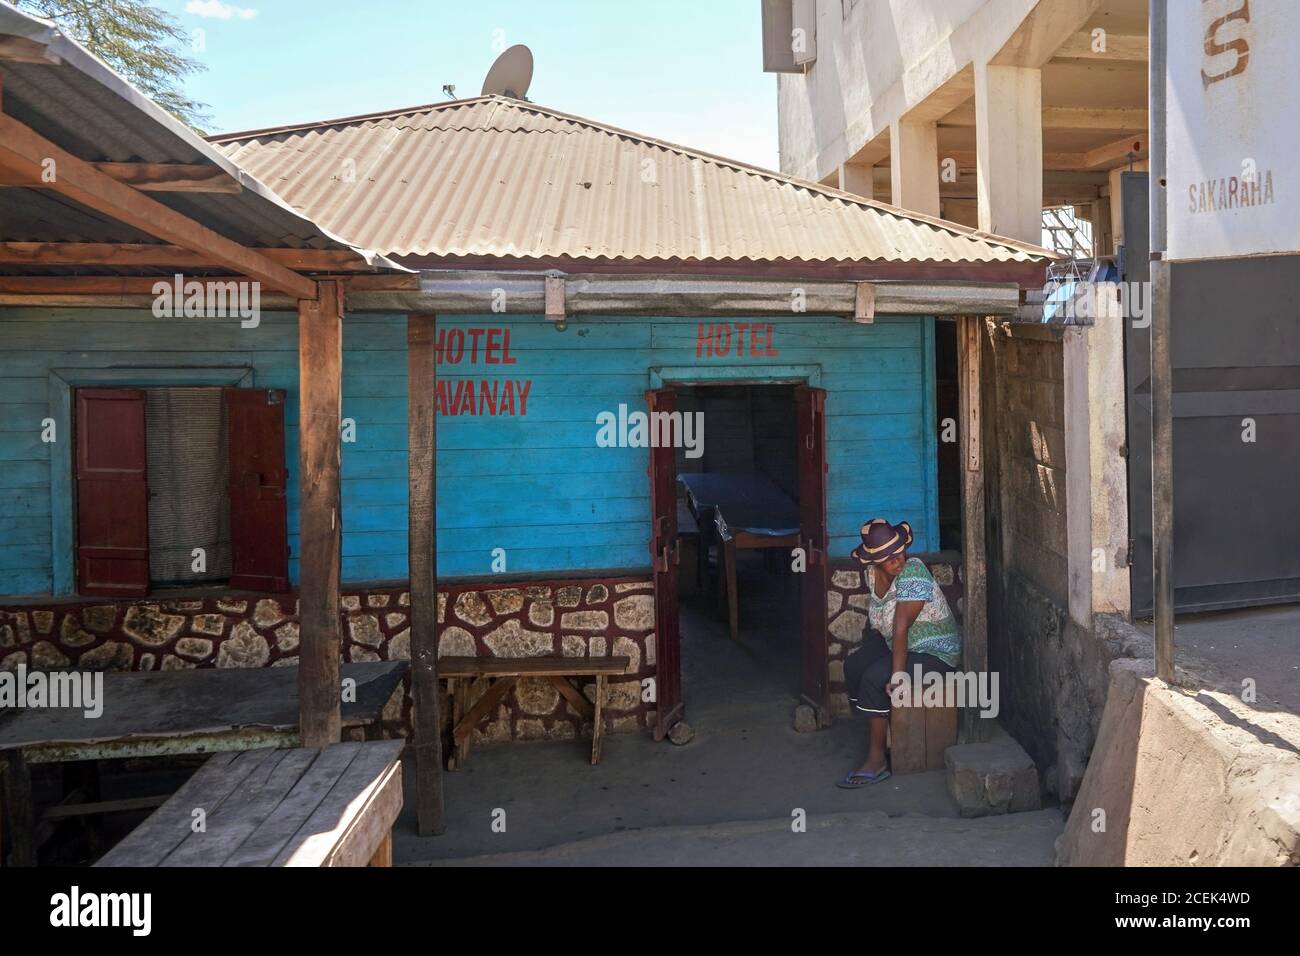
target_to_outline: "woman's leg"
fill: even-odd
[[[863,674],[868,666],[875,661],[890,654],[889,649],[883,638],[877,632],[868,630],[862,642],[846,658],[843,666],[845,683],[850,705],[856,705],[858,701],[858,689],[861,683]]]
[[[858,689],[858,700],[854,708],[869,717],[868,752],[865,760],[858,770],[876,772],[885,768],[888,721],[890,703],[886,688],[892,673],[892,654],[887,653],[874,659],[864,670]]]

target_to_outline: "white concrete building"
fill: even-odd
[[[1064,206],[1092,225],[1093,255],[1110,256],[1121,242],[1120,174],[1146,168],[1148,142],[1147,7],[1145,0],[764,0],[764,69],[779,73],[779,146],[782,171],[885,202],[1028,241],[1043,242],[1044,209]],[[1095,613],[1129,616],[1130,602],[1124,326],[1118,315],[1086,328],[989,324],[985,351],[984,444],[990,456],[987,484],[990,666],[1012,672],[1008,721],[1062,796],[1072,796],[1082,774],[1104,700],[1106,663],[1119,652],[1094,627]]]

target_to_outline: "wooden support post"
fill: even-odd
[[[963,543],[963,654],[962,667],[967,672],[982,673],[987,670],[987,584],[984,483],[984,458],[981,447],[981,352],[985,323],[983,317],[963,316],[958,321],[959,401],[961,414]],[[990,727],[980,716],[978,704],[971,701],[962,715],[961,740],[965,742],[988,740]]]
[[[442,782],[442,737],[437,665],[436,516],[436,315],[412,313],[407,318],[408,378],[408,441],[409,473],[408,544],[412,680],[417,787],[418,832],[421,836],[438,835],[445,830]]]
[[[299,476],[301,492],[299,699],[301,746],[320,747],[341,740],[340,647],[341,643],[340,590],[341,531],[340,458],[342,343],[342,288],[337,281],[319,281],[318,299],[299,302],[300,426]]]
[[[0,780],[3,785],[3,807],[5,818],[3,822],[8,828],[7,840],[11,845],[12,865],[16,867],[36,866],[38,845],[30,773],[24,754],[21,750],[11,750],[0,755],[0,759],[4,764]],[[3,864],[3,847],[0,845],[0,864]]]
[[[861,324],[874,324],[876,292],[875,285],[869,282],[856,282],[854,322]]]

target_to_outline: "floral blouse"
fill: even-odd
[[[908,631],[908,652],[933,655],[956,669],[961,664],[961,638],[955,619],[944,595],[924,563],[919,558],[909,557],[883,598],[877,597],[873,578],[874,566],[868,566],[866,576],[870,596],[869,619],[871,626],[882,635],[892,651],[896,605],[898,601],[924,601],[925,605]]]

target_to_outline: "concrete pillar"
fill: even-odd
[[[1087,331],[1086,351],[1088,380],[1089,442],[1091,481],[1090,496],[1092,550],[1092,612],[1113,613],[1128,617],[1131,611],[1130,571],[1127,554],[1129,534],[1127,469],[1119,465],[1125,460],[1127,441],[1124,347],[1125,318],[1116,313],[1095,318],[1095,325]]]
[[[1040,70],[1032,68],[976,64],[975,80],[979,229],[1040,245],[1043,189],[1042,158],[1042,103]]]
[[[940,213],[938,166],[937,128],[935,123],[901,119],[890,124],[892,204],[916,212],[938,217]]]
[[[845,163],[840,166],[840,189],[870,199],[874,198],[873,166],[860,163]]]
[[[1109,197],[1091,203],[1090,219],[1093,231],[1093,255],[1098,256],[1107,256],[1115,254],[1115,245],[1113,233],[1111,209]]]

